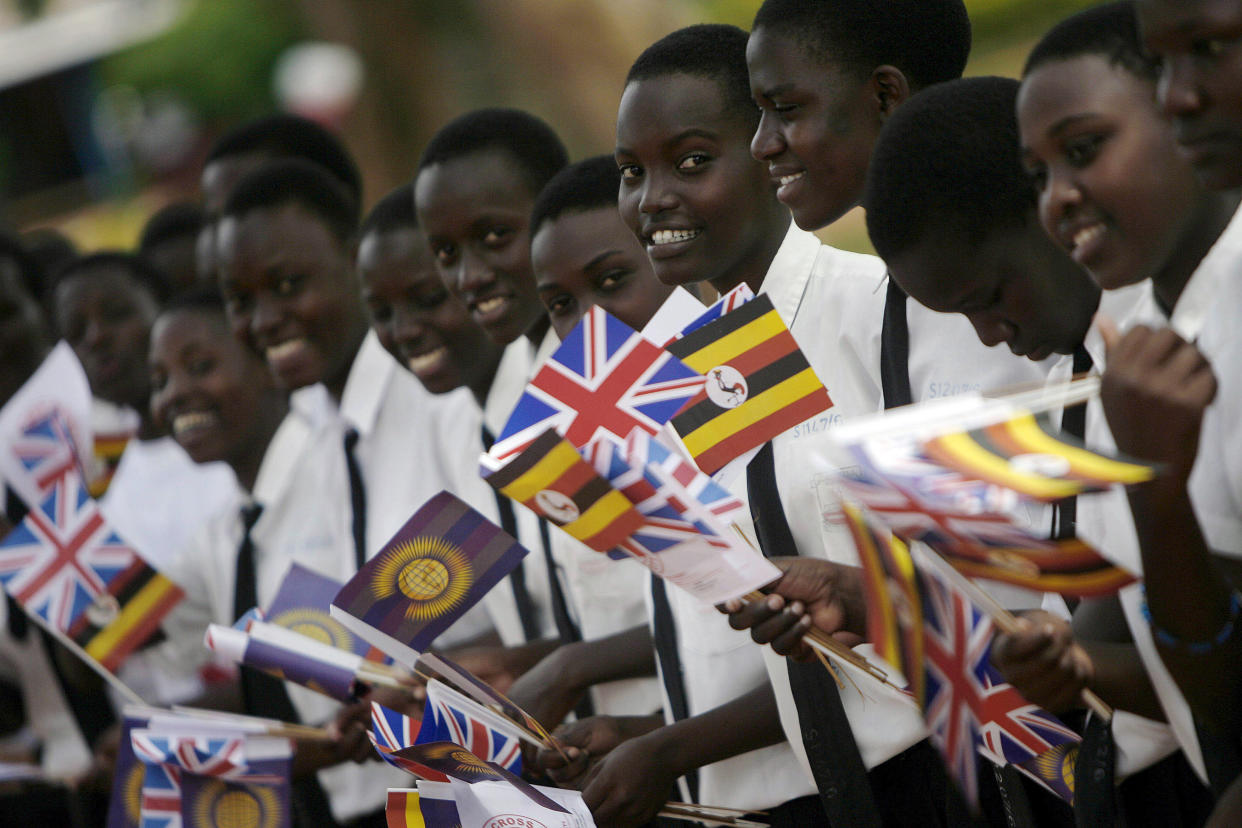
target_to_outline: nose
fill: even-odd
[[[490,268],[481,254],[467,246],[462,251],[454,273],[454,280],[457,286],[457,294],[467,297],[479,293],[494,281]]]
[[[96,350],[107,345],[111,336],[111,328],[99,318],[93,316],[88,319],[84,329],[82,343],[87,350]]]
[[[1190,56],[1174,56],[1163,59],[1157,91],[1159,103],[1166,114],[1171,117],[1183,117],[1194,113],[1202,108],[1203,102],[1194,59]]]
[[[780,154],[786,147],[783,136],[773,123],[774,118],[773,114],[763,109],[758,126],[750,144],[751,155],[757,160],[766,161]]]
[[[421,313],[406,308],[394,307],[391,325],[391,334],[394,342],[398,349],[407,349],[415,346],[425,333],[425,321]]]
[[[1070,169],[1057,169],[1050,167],[1046,173],[1047,177],[1043,188],[1039,195],[1039,210],[1042,223],[1049,235],[1054,239],[1058,238],[1058,224],[1065,219],[1072,218],[1076,210],[1083,202],[1083,192],[1081,183]]]
[[[152,392],[149,404],[153,417],[164,426],[170,428],[169,415],[178,406],[182,404],[188,395],[190,383],[189,378],[179,371],[173,370],[168,373],[161,388]]]
[[[968,315],[969,320],[976,331],[978,337],[985,346],[990,347],[1009,341],[1016,333],[1016,329],[1009,323],[1002,318],[992,313],[977,313]]]
[[[284,315],[280,302],[275,297],[260,296],[255,299],[250,315],[248,327],[250,336],[261,347],[265,345],[265,340],[276,332]]]
[[[639,212],[646,214],[656,214],[671,209],[676,206],[677,200],[674,192],[667,177],[650,172],[649,171],[642,186],[639,202]]]

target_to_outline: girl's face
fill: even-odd
[[[218,223],[217,248],[221,288],[233,333],[262,356],[283,388],[291,390],[321,382],[339,397],[366,325],[359,300],[352,252],[313,214],[294,202],[272,207],[259,208],[237,217],[229,217]]]
[[[117,404],[130,405],[143,412],[148,394],[146,363],[149,333],[157,312],[157,305],[149,290],[140,284],[121,266],[100,264],[98,273],[72,275],[58,285],[55,296],[56,321],[61,334],[74,349],[88,377],[92,391],[96,396]]]
[[[380,343],[432,393],[444,393],[465,385],[484,398],[503,350],[472,320],[465,306],[449,292],[436,270],[423,233],[411,228],[367,234],[359,245],[358,266],[363,300]]]
[[[562,341],[592,305],[597,305],[638,331],[645,326],[673,289],[655,277],[650,260],[634,235],[623,223],[615,206],[605,206],[593,209],[565,213],[543,224],[532,241],[532,257],[540,296],[548,310],[552,326]]]
[[[474,321],[496,342],[503,345],[514,341],[540,322],[544,314],[535,289],[530,265],[528,224],[534,197],[518,163],[505,151],[484,150],[423,168],[416,179],[415,197],[420,223],[444,284],[468,309]]]
[[[1024,160],[1039,192],[1039,216],[1046,233],[1106,289],[1118,288],[1153,276],[1167,263],[1198,219],[1196,208],[1207,196],[1188,162],[1179,154],[1173,127],[1157,107],[1154,86],[1101,56],[1089,55],[1042,65],[1024,80],[1017,101]]]
[[[622,219],[645,248],[658,278],[669,286],[708,280],[721,293],[756,275],[761,279],[770,261],[774,215],[785,213],[775,198],[776,183],[769,178],[766,166],[751,158],[749,146],[754,125],[749,112],[741,113],[725,99],[720,84],[713,79],[673,73],[632,82],[624,90],[619,108],[615,156],[622,176],[618,207]]]
[[[229,335],[224,318],[213,311],[186,308],[161,315],[152,330],[150,357],[151,407],[154,420],[179,443],[196,463],[224,460],[232,463],[252,452],[262,452],[260,424],[271,421],[263,413],[264,404],[281,405],[272,378],[263,363]]]

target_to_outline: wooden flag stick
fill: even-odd
[[[921,556],[943,577],[951,582],[969,597],[973,603],[986,613],[1002,631],[1008,634],[1015,634],[1023,631],[1018,618],[1002,606],[979,586],[956,570],[951,564],[933,551]],[[1093,712],[1105,721],[1111,720],[1114,710],[1089,688],[1084,688],[1081,693],[1084,704]]]

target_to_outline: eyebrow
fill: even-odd
[[[620,254],[624,252],[619,249],[609,249],[598,254],[585,264],[582,269],[585,271],[589,270],[597,265],[612,255]]]
[[[770,88],[760,90],[759,93],[762,97],[769,99],[788,92],[794,89],[796,85],[793,83],[783,83]]]
[[[1099,117],[1099,113],[1087,112],[1067,116],[1054,123],[1052,127],[1048,130],[1048,135],[1058,137],[1068,129],[1080,122]]]

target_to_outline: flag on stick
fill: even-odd
[[[483,760],[495,763],[516,775],[522,772],[521,739],[526,738],[538,745],[542,743],[515,727],[505,718],[438,681],[433,680],[427,684],[427,698],[422,721],[415,744],[449,741],[466,748]]]
[[[669,421],[699,468],[710,475],[737,457],[833,405],[825,389],[767,296],[761,295],[746,304],[668,345],[669,351],[707,378],[702,391]]]
[[[276,625],[340,649],[352,652],[373,661],[382,661],[386,658],[380,651],[349,631],[336,619],[331,617],[330,608],[332,601],[342,587],[341,583],[295,562],[291,566],[263,616],[257,619]]]
[[[621,442],[635,427],[652,434],[702,388],[703,377],[599,307],[592,307],[534,376],[489,453],[502,466],[547,430],[554,429],[574,447],[581,447],[603,434]]]
[[[246,632],[216,624],[210,624],[203,639],[207,648],[227,659],[262,671],[281,679],[296,683],[343,702],[351,701],[366,693],[368,676],[364,676],[364,660],[356,654],[338,649],[277,626],[254,621]]]
[[[443,491],[421,507],[376,556],[366,563],[332,600],[331,614],[352,632],[412,668],[419,654],[518,564],[527,552],[510,536],[455,496]]]

